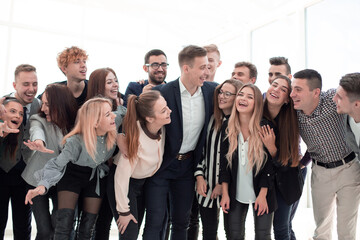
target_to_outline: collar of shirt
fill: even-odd
[[[197,91],[195,92],[193,96],[191,96],[191,95],[186,88],[180,79],[179,78],[179,82],[180,94],[183,95],[188,95],[192,97],[195,97],[201,94],[202,94],[202,90],[201,87],[198,87]]]
[[[27,111],[28,114],[30,112],[31,104],[30,102],[29,104],[28,104],[22,107],[26,107]],[[15,97],[16,98],[15,92],[14,92],[10,94],[10,97]]]

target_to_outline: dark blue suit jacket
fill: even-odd
[[[144,84],[140,84],[136,82],[131,82],[129,83],[125,92],[124,103],[125,108],[127,105],[127,99],[129,94],[133,94],[137,96],[139,96],[141,94],[144,87],[149,84],[149,81],[145,79]]]
[[[153,89],[159,90],[167,102],[168,107],[172,110],[171,117],[171,123],[166,126],[166,134],[165,149],[163,157],[163,161],[162,165],[158,171],[158,173],[167,168],[173,161],[177,161],[175,156],[178,154],[181,147],[183,136],[182,108],[179,83],[180,79],[178,79],[167,83],[167,84],[157,86]],[[205,141],[206,136],[206,132],[210,118],[213,112],[213,98],[214,90],[218,83],[208,82],[204,82],[204,85],[201,87],[205,105],[205,119],[204,126],[202,130],[196,147],[194,151],[194,170],[197,165],[201,157],[203,148]]]

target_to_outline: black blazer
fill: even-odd
[[[156,86],[153,90],[159,90],[167,102],[168,107],[172,110],[171,117],[171,123],[165,126],[166,128],[166,134],[165,147],[162,164],[160,168],[157,172],[158,173],[167,168],[171,163],[171,162],[176,160],[176,155],[178,154],[181,147],[183,136],[183,131],[182,108],[179,84],[180,78],[162,85]],[[201,87],[205,105],[205,119],[204,126],[202,130],[196,147],[194,151],[194,170],[200,160],[206,136],[206,132],[210,118],[213,112],[213,98],[214,90],[218,83],[208,82],[204,82],[203,86]]]
[[[273,165],[271,160],[271,156],[265,148],[266,153],[268,156],[268,158],[260,172],[255,176],[255,168],[253,168],[253,184],[256,197],[257,197],[262,187],[268,188],[267,196],[266,197],[269,210],[269,213],[274,212],[277,208],[276,194],[274,187],[274,172]],[[231,207],[231,201],[236,201],[237,179],[237,174],[239,161],[238,156],[238,149],[236,149],[233,155],[232,162],[232,167],[230,168],[227,161],[226,156],[229,146],[229,142],[226,138],[222,143],[220,147],[220,170],[219,183],[225,182],[229,184],[230,209]],[[223,136],[225,136],[225,129],[227,126],[227,124],[223,124],[222,132]]]

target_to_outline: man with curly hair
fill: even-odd
[[[58,54],[57,60],[58,66],[65,76],[66,76],[67,80],[59,83],[66,85],[71,91],[77,102],[80,107],[85,101],[87,93],[87,86],[88,80],[86,80],[87,67],[86,62],[88,58],[86,51],[75,46],[71,46],[73,47],[67,48]]]

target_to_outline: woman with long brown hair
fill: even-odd
[[[171,111],[167,106],[165,99],[161,95],[159,91],[150,90],[142,94],[138,97],[134,95],[129,95],[127,105],[128,109],[123,124],[123,130],[126,134],[125,139],[128,149],[127,154],[122,154],[116,163],[117,165],[114,182],[115,181],[116,206],[119,216],[117,222],[119,231],[121,234],[121,239],[128,240],[136,240],[138,236],[138,220],[143,218],[143,205],[142,201],[144,193],[144,186],[147,178],[153,176],[160,167],[162,162],[165,140],[165,129],[164,125],[171,123],[170,115]]]
[[[267,127],[263,127],[263,132],[267,132],[271,131],[274,135],[270,138],[263,138],[263,143],[269,148],[275,149],[275,154],[272,160],[275,167],[275,187],[278,205],[278,209],[274,212],[274,235],[276,240],[291,240],[291,235],[290,216],[293,203],[299,199],[302,193],[302,187],[303,181],[299,166],[300,155],[299,152],[299,130],[297,116],[294,106],[293,101],[290,97],[291,89],[291,81],[287,76],[279,75],[272,82],[266,93],[266,97],[264,102],[263,117],[273,124],[273,128]]]
[[[23,143],[34,151],[29,159],[25,168],[21,176],[29,185],[31,189],[37,187],[37,182],[34,176],[35,172],[43,168],[50,159],[59,155],[63,147],[61,143],[62,138],[70,131],[74,125],[77,112],[76,101],[71,92],[66,86],[58,84],[49,84],[42,95],[42,105],[38,114],[35,114],[30,117],[30,140]],[[49,189],[45,195],[38,196],[33,199],[32,211],[35,218],[37,229],[36,240],[47,240],[52,238],[54,233],[56,210],[58,206],[56,186]],[[49,200],[52,201],[53,208],[51,214],[49,210]]]
[[[13,217],[13,233],[15,238],[22,239],[30,239],[31,235],[31,223],[27,220],[31,218],[31,211],[30,207],[25,205],[23,201],[26,194],[27,189],[25,181],[21,177],[21,173],[26,165],[21,156],[21,147],[23,135],[23,123],[24,112],[22,104],[15,98],[9,97],[0,100],[0,107],[6,110],[0,113],[0,129],[1,133],[0,140],[0,220],[0,239],[4,239],[5,230],[8,218],[9,206],[9,202],[11,202]]]
[[[204,156],[200,161],[195,171],[196,183],[196,200],[199,205],[199,209],[202,223],[203,233],[203,240],[217,240],[217,232],[219,221],[220,199],[221,201],[222,189],[221,185],[219,183],[220,146],[225,136],[221,134],[221,129],[227,126],[227,121],[229,117],[238,91],[242,84],[240,81],[234,79],[230,79],[217,86],[214,92],[214,113],[209,122],[209,125],[207,131],[207,138],[204,150]]]

